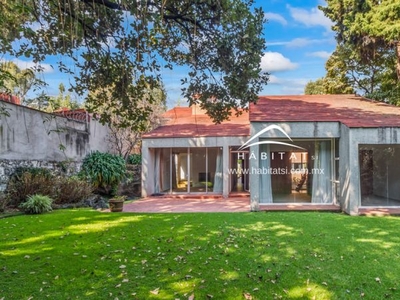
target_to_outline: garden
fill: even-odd
[[[115,198],[123,199],[136,198],[140,195],[139,186],[141,157],[137,154],[132,154],[125,160],[121,156],[96,151],[87,155],[83,161],[80,172],[76,174],[67,174],[54,169],[30,167],[18,167],[10,177],[4,192],[0,192],[0,212],[15,213],[39,214],[60,208],[66,208],[89,207],[101,209],[112,207],[112,203]],[[67,170],[66,166],[62,163],[61,170]]]
[[[57,210],[46,214],[14,216],[0,219],[0,299],[214,299],[400,299],[400,238],[398,234],[400,219],[396,217],[352,217],[342,214],[309,212],[237,213],[135,214],[131,213],[113,214],[86,208]]]
[[[50,170],[37,168],[20,168],[13,174],[1,199],[0,233],[0,299],[182,299],[398,299],[400,295],[400,237],[398,233],[400,222],[399,217],[351,217],[341,213],[301,212],[203,213],[163,214],[105,213],[109,210],[93,208],[108,208],[114,196],[126,197],[120,183],[133,181],[125,161],[120,157],[95,151],[85,158],[80,172],[73,176],[54,174]],[[129,159],[139,164],[141,158],[136,156]],[[94,199],[104,200],[100,207]]]

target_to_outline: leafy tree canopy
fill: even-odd
[[[94,111],[105,103],[111,103],[108,110],[114,113],[129,115],[130,126],[135,127],[141,119],[149,116],[151,110],[138,108],[137,102],[150,90],[159,88],[163,67],[171,68],[175,65],[187,65],[190,69],[188,76],[183,81],[183,94],[191,104],[197,103],[208,112],[215,122],[220,122],[229,117],[233,108],[239,114],[241,108],[246,108],[249,102],[254,102],[262,88],[268,81],[268,75],[261,72],[260,61],[266,43],[262,35],[264,16],[262,9],[252,9],[252,0],[59,0],[0,0],[0,4],[3,8],[0,13],[0,51],[18,56],[32,57],[35,62],[43,61],[48,56],[67,56],[73,59],[74,66],[65,65],[62,59],[58,59],[58,68],[74,77],[74,82],[71,88],[80,95],[88,95],[86,100]],[[119,99],[118,107],[106,99]],[[110,116],[102,113],[101,120],[108,121]],[[151,96],[148,103],[154,101]]]
[[[39,84],[40,81],[37,79],[35,74],[32,69],[21,69],[14,63],[10,61],[4,61],[0,63],[0,92],[14,95],[19,97],[23,101],[28,91],[35,85]]]
[[[327,73],[325,77],[325,84],[331,83],[327,90],[328,94],[352,90],[369,98],[394,104],[398,104],[400,97],[400,4],[399,0],[387,0],[383,1],[373,0],[326,0],[327,6],[319,8],[334,22],[333,29],[336,33],[337,45],[336,49],[327,62],[326,67]]]
[[[396,0],[326,0],[327,7],[319,7],[324,13],[329,18],[334,22],[333,30],[336,31],[338,43],[351,45],[359,53],[361,58],[365,61],[373,59],[377,51],[383,47],[394,49],[397,57],[397,61],[395,66],[399,80],[400,78],[400,1]]]

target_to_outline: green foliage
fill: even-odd
[[[9,200],[4,193],[0,191],[0,213],[3,213],[7,207],[9,202]]]
[[[50,197],[38,194],[30,196],[29,196],[27,201],[21,204],[20,207],[26,214],[41,214],[43,213],[52,211],[52,206],[51,206],[53,201]]]
[[[76,109],[80,108],[80,107],[79,103],[75,100],[73,100],[70,93],[66,93],[64,85],[61,83],[59,86],[59,95],[55,97],[49,97],[48,102],[48,106],[46,107],[46,111],[49,112],[53,112],[59,109],[67,108],[68,109]]]
[[[75,176],[67,177],[64,176],[54,177],[53,183],[55,190],[54,203],[59,205],[64,204],[71,204],[78,203],[89,198],[92,194],[93,190],[93,186],[90,183]]]
[[[326,94],[324,86],[324,79],[322,78],[320,78],[314,81],[310,81],[306,84],[304,92],[306,95],[325,94]]]
[[[19,216],[0,220],[0,248],[1,296],[5,299],[86,299],[90,300],[111,299],[308,299],[326,300],[347,299],[399,299],[399,288],[400,242],[398,233],[400,217],[353,217],[342,214],[314,212],[229,213],[137,214],[130,213],[118,214],[104,213],[85,209],[59,210],[52,213],[35,216]]]
[[[128,163],[134,165],[141,165],[142,161],[142,157],[141,154],[132,154],[130,155],[129,155],[128,159]]]
[[[334,24],[333,29],[336,33],[337,46],[335,51],[327,63],[327,78],[336,78],[336,82],[341,82],[350,86],[361,95],[388,103],[397,104],[400,87],[400,44],[399,39],[400,29],[399,25],[400,19],[400,2],[396,0],[379,1],[347,0],[326,0],[327,7],[319,7]]]
[[[73,77],[71,89],[79,95],[87,95],[88,107],[95,110],[109,100],[118,101],[118,105],[110,105],[101,114],[100,119],[107,122],[112,114],[122,116],[129,127],[140,130],[153,111],[150,106],[140,105],[144,99],[153,105],[157,97],[151,91],[159,88],[164,68],[185,65],[189,67],[188,77],[182,81],[183,96],[192,104],[197,103],[218,123],[231,116],[232,109],[239,113],[241,108],[247,109],[249,102],[256,102],[260,92],[268,80],[268,75],[261,70],[260,63],[265,47],[265,40],[262,35],[264,24],[264,11],[255,7],[252,0],[195,1],[189,0],[153,1],[69,1],[67,6],[64,1],[16,0],[11,2],[2,0],[4,7],[0,13],[0,26],[4,21],[9,23],[1,29],[0,52],[9,52],[13,55],[30,57],[36,62],[42,62],[47,56],[58,57],[58,69]],[[63,56],[69,56],[75,64],[65,64]],[[37,28],[35,24],[47,24]]]
[[[27,167],[18,167],[16,169],[11,177],[11,179],[20,177],[22,175],[25,173],[29,173],[33,175],[34,176],[41,176],[45,177],[50,178],[53,176],[50,170],[45,168]]]
[[[11,206],[18,207],[22,203],[26,201],[27,197],[36,194],[48,195],[51,197],[55,196],[55,187],[53,183],[54,177],[49,170],[41,168],[17,168],[13,175],[11,177],[7,185],[6,192],[7,197]]]
[[[116,190],[120,181],[124,178],[126,171],[126,165],[124,160],[121,156],[95,151],[86,156],[83,161],[82,168],[79,175],[82,178],[84,178],[90,182],[94,187],[102,189],[107,193],[114,193]]]
[[[46,195],[53,199],[55,204],[64,204],[77,203],[88,198],[92,194],[93,188],[91,184],[76,177],[56,176],[52,175],[48,169],[40,168],[18,168],[14,173],[7,184],[6,193],[7,205],[17,207],[28,199],[29,196],[36,194]]]
[[[36,78],[34,70],[29,68],[27,69],[21,69],[14,63],[10,61],[6,62],[0,62],[0,92],[7,93],[17,96],[23,101],[27,93],[31,88],[35,86],[39,86],[42,82]]]

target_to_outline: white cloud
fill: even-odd
[[[295,38],[286,44],[287,47],[303,47],[307,46],[311,44],[314,44],[319,42],[319,40],[314,40],[306,38]]]
[[[278,76],[272,75],[270,75],[269,78],[268,84],[280,84],[282,83],[282,79],[277,77]]]
[[[295,48],[304,47],[311,45],[320,44],[331,43],[332,39],[318,39],[300,38],[295,38],[295,39],[288,41],[271,42],[267,42],[267,46],[283,46]]]
[[[290,78],[290,79],[278,77],[273,75],[270,75],[270,80],[266,88],[266,90],[268,90],[268,85],[270,85],[271,90],[267,91],[268,94],[272,92],[272,90],[276,90],[273,94],[285,95],[294,94],[301,95],[299,94],[304,94],[304,88],[308,81],[306,79],[302,78]]]
[[[31,69],[35,71],[38,69],[42,69],[42,72],[45,73],[51,73],[54,71],[53,67],[49,64],[44,63],[40,64],[35,63],[32,61],[24,61],[20,59],[16,58],[11,61],[14,63],[21,69]]]
[[[264,14],[264,15],[268,22],[269,21],[275,21],[282,24],[283,25],[287,25],[288,23],[284,17],[278,14],[270,12],[268,12]]]
[[[293,70],[297,68],[299,66],[295,63],[291,62],[288,58],[284,57],[281,53],[275,52],[265,52],[261,60],[261,67],[263,71],[270,72],[278,72],[282,71]]]
[[[325,28],[326,28],[326,30],[330,31],[333,24],[330,19],[325,16],[322,11],[315,7],[308,10],[301,8],[296,8],[289,5],[287,5],[288,10],[289,10],[291,15],[294,20],[308,27],[321,26]]]
[[[328,59],[331,55],[331,53],[326,51],[315,51],[317,52],[313,52],[306,54],[309,56],[318,57],[324,59]]]

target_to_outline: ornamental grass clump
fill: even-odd
[[[41,214],[43,213],[52,211],[52,205],[53,199],[49,197],[44,195],[36,194],[37,195],[29,196],[27,201],[21,204],[20,207],[26,214]]]

